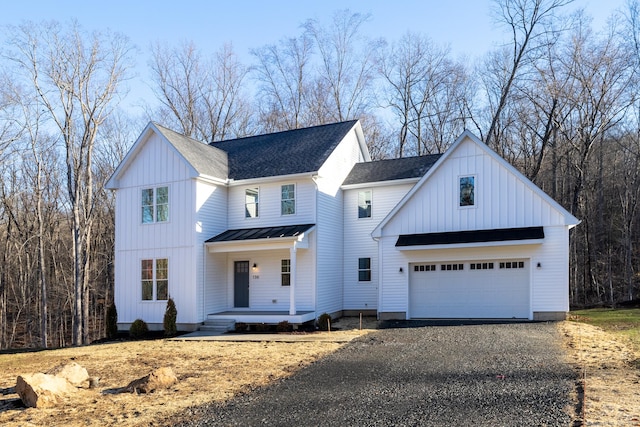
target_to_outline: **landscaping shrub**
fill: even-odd
[[[264,323],[260,323],[255,325],[255,331],[258,332],[268,332],[270,329],[270,325]]]
[[[106,329],[106,336],[108,339],[112,339],[116,338],[118,333],[117,320],[117,310],[114,302],[107,308],[106,315],[105,323]]]
[[[287,321],[286,320],[278,323],[276,328],[277,332],[291,332],[293,329],[293,325],[292,325]]]
[[[132,338],[137,339],[144,338],[148,334],[149,330],[146,322],[141,319],[136,319],[132,324],[129,329],[129,333]]]
[[[236,323],[235,324],[235,332],[246,332],[248,329],[248,324],[243,322],[238,322]]]
[[[177,335],[177,327],[176,323],[177,315],[177,310],[174,302],[172,298],[168,298],[167,304],[163,320],[164,335],[168,337]]]
[[[323,313],[318,317],[317,324],[319,330],[324,331],[328,331],[332,320],[331,316],[327,313]]]

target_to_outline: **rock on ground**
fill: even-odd
[[[64,396],[77,390],[64,378],[48,374],[40,373],[35,373],[37,374],[17,376],[16,392],[27,407],[41,408],[54,406],[60,402]]]
[[[89,375],[86,369],[80,365],[75,362],[71,362],[66,364],[57,366],[48,372],[47,373],[58,377],[65,378],[68,382],[74,386],[78,387],[82,387],[84,385],[88,385],[89,379]]]
[[[135,393],[150,393],[159,389],[165,389],[170,387],[179,381],[173,371],[170,367],[164,367],[153,371],[148,375],[139,379],[132,381],[125,389],[130,392]]]

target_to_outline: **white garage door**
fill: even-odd
[[[409,293],[409,314],[411,318],[529,318],[529,260],[514,260],[492,260],[410,264]]]

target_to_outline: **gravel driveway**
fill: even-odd
[[[338,351],[290,377],[266,388],[236,398],[224,405],[210,405],[192,409],[184,414],[185,426],[253,425],[296,426],[571,426],[574,403],[570,398],[576,379],[576,373],[563,361],[559,335],[552,323],[511,323],[456,326],[399,327],[380,330],[355,340]]]

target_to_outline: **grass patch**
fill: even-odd
[[[640,308],[618,309],[599,308],[599,309],[576,310],[570,312],[570,320],[589,324],[600,327],[602,329],[630,339],[634,346],[640,350]]]

